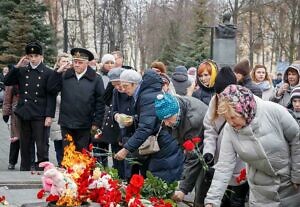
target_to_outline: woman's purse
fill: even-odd
[[[147,155],[155,153],[161,150],[160,149],[157,139],[162,128],[162,124],[161,122],[160,127],[156,135],[152,135],[147,138],[144,142],[138,149],[139,154],[142,155]]]

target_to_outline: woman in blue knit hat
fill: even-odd
[[[191,97],[175,96],[165,93],[167,94],[159,94],[155,101],[155,109],[157,117],[164,122],[164,124],[172,129],[172,135],[181,145],[187,140],[191,139],[195,137],[203,137],[204,131],[203,120],[207,110],[207,105],[201,101],[195,98]],[[178,191],[176,191],[172,198],[177,201],[182,201],[185,195],[192,191],[195,186],[195,194],[194,207],[198,207],[203,206],[204,202],[204,198],[202,201],[198,198],[204,197],[199,193],[201,188],[202,188],[201,184],[203,183],[205,172],[199,159],[197,154],[193,152],[187,152],[185,161],[184,166],[183,180],[181,180]]]

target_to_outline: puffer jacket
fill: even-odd
[[[220,116],[215,120],[213,120],[213,112],[215,107],[216,97],[214,95],[209,105],[208,110],[205,116],[203,123],[205,128],[204,135],[204,143],[203,154],[209,153],[213,155],[214,157],[214,163],[218,162],[221,144],[224,128],[224,124],[226,120],[222,117]],[[237,156],[236,160],[236,164],[234,169],[233,174],[229,183],[229,185],[233,186],[237,186],[243,183],[237,183],[236,178],[240,175],[240,171],[244,168],[245,168],[245,163]],[[221,130],[219,134],[218,135],[219,130]],[[223,129],[220,128],[223,127]]]
[[[249,207],[263,207],[293,207],[300,206],[300,191],[294,190],[293,183],[300,184],[300,142],[299,138],[300,132],[298,124],[285,108],[277,104],[267,101],[255,97],[257,105],[256,115],[249,125],[239,130],[235,130],[228,124],[225,125],[219,158],[212,183],[204,203],[210,203],[214,206],[219,206],[225,190],[234,170],[237,155],[247,163],[247,177],[250,188]]]
[[[135,113],[138,120],[137,127],[133,135],[132,135],[124,146],[128,151],[133,152],[151,135],[156,135],[159,129],[161,121],[156,117],[154,102],[157,95],[161,93],[162,87],[162,79],[155,71],[151,70],[147,70],[143,76],[143,80],[139,89],[135,106]],[[148,170],[154,175],[168,182],[172,182],[180,179],[182,173],[183,167],[183,162],[184,158],[183,153],[179,146],[177,141],[171,135],[166,129],[162,129],[159,134],[158,139],[158,143],[160,147],[160,151],[149,156],[149,160]]]
[[[273,94],[270,98],[270,101],[272,101],[281,105],[285,107],[287,107],[289,105],[291,94],[290,94],[293,88],[291,87],[282,95],[281,96],[277,96],[277,93],[279,89],[284,83],[288,83],[288,78],[287,69],[284,73],[283,77],[283,81],[280,84],[276,85],[274,92],[273,90]],[[297,70],[299,77],[300,77],[300,64],[292,64],[289,68],[291,67]],[[300,78],[299,78],[299,82],[298,85],[300,85]]]

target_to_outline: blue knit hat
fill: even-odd
[[[170,94],[166,93],[167,94],[161,94],[157,95],[157,97],[155,101],[155,109],[157,117],[161,120],[167,119],[168,118],[178,113],[179,111],[179,104],[176,98]]]

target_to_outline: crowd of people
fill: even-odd
[[[249,206],[277,206],[292,207],[300,206],[300,82],[300,64],[292,64],[285,71],[281,81],[276,81],[275,86],[265,66],[258,64],[252,69],[247,59],[243,59],[233,67],[225,66],[221,68],[212,60],[204,60],[199,66],[188,68],[179,64],[171,74],[163,62],[155,61],[142,74],[131,67],[123,65],[123,57],[121,51],[115,51],[110,54],[104,54],[99,62],[89,50],[82,48],[72,48],[69,53],[58,54],[56,63],[52,69],[43,63],[43,49],[40,43],[35,41],[27,44],[25,48],[26,55],[15,65],[9,65],[3,80],[5,87],[5,96],[3,106],[3,120],[11,125],[9,162],[8,169],[13,171],[21,153],[20,171],[41,170],[39,163],[49,160],[49,140],[53,141],[56,154],[57,165],[60,166],[64,155],[64,148],[68,143],[65,138],[66,134],[71,134],[78,152],[93,143],[93,154],[103,166],[108,167],[108,156],[112,155],[113,162],[112,167],[117,168],[120,179],[129,180],[133,174],[138,173],[146,177],[147,170],[168,183],[176,181],[180,183],[171,199],[179,202],[183,201],[186,195],[195,189],[194,207],[204,206],[243,207],[248,200]],[[139,147],[153,134],[157,139],[159,150],[147,155],[139,154]],[[190,151],[183,148],[184,143],[199,137],[199,148]],[[246,172],[246,179],[238,179],[242,171]],[[127,158],[134,158],[139,164],[129,162]]]

